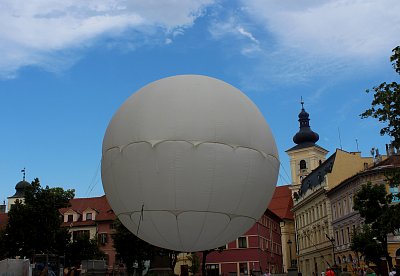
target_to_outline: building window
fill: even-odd
[[[301,160],[299,164],[300,166],[300,170],[304,170],[307,169],[306,162],[305,160]]]
[[[336,231],[336,246],[338,246],[340,241],[339,238],[339,233],[340,232]]]
[[[347,243],[350,243],[351,242],[351,238],[350,227],[347,227]]]
[[[86,213],[86,220],[92,220],[92,213]]]
[[[109,224],[109,228],[112,229],[116,229],[116,224],[117,223],[113,222]]]
[[[393,198],[392,196],[392,202],[395,203],[400,202],[399,193],[399,188],[394,186],[392,186],[389,188],[391,195],[392,193]]]
[[[345,230],[341,229],[342,242],[343,246],[345,244],[345,240],[344,231]]]
[[[336,211],[336,205],[334,204],[332,205],[333,213],[333,219],[336,219],[337,216]]]
[[[353,210],[353,196],[351,193],[349,196],[349,209],[351,213]]]
[[[101,245],[105,245],[107,243],[107,239],[108,237],[107,233],[103,233],[99,234],[100,238],[99,236],[99,240],[101,244]]]
[[[239,263],[239,273],[242,275],[246,275],[248,274],[248,270],[247,263]]]
[[[73,222],[73,215],[68,215],[67,218],[67,222]]]
[[[90,231],[88,230],[77,230],[79,231],[74,231],[73,234],[73,240],[76,241],[78,239],[87,239],[85,238],[89,239],[90,237]]]
[[[246,237],[239,237],[238,240],[238,248],[247,248],[247,241]]]
[[[207,264],[206,267],[206,275],[209,276],[219,276],[219,265],[217,264]]]

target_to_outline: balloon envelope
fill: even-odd
[[[192,252],[215,248],[226,244],[235,239],[246,231],[262,216],[272,196],[276,184],[279,167],[277,148],[270,129],[262,115],[254,104],[240,91],[227,83],[210,77],[195,75],[180,75],[159,80],[149,84],[130,96],[116,113],[109,124],[103,142],[102,155],[102,181],[107,198],[114,211],[124,225],[138,237],[156,246],[183,252]]]

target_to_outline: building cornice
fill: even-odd
[[[320,196],[325,194],[326,193],[325,186],[318,186],[310,190],[307,190],[306,194],[301,197],[296,201],[295,199],[294,204],[294,205],[292,209],[292,212],[296,212],[297,211],[308,204],[309,203],[310,203],[315,199]]]

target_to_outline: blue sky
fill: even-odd
[[[293,146],[292,138],[298,129],[297,117],[300,110],[300,96],[304,98],[306,110],[310,113],[312,129],[320,134],[319,145],[333,153],[336,148],[352,151],[360,150],[367,157],[372,147],[378,147],[382,153],[389,138],[379,136],[380,124],[372,119],[360,119],[359,114],[369,106],[373,96],[364,91],[384,81],[399,81],[389,61],[392,49],[400,43],[400,4],[398,0],[281,1],[259,0],[130,0],[77,0],[61,1],[39,0],[2,0],[0,5],[0,116],[2,149],[0,156],[0,199],[5,200],[14,193],[15,184],[22,179],[21,169],[26,167],[28,182],[37,176],[44,185],[75,189],[77,198],[103,195],[100,173],[101,145],[107,125],[115,111],[130,95],[146,84],[161,78],[179,74],[200,74],[215,77],[236,86],[253,100],[264,115],[275,136],[282,162],[278,185],[290,183],[289,163],[285,151]]]

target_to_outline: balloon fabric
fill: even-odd
[[[145,86],[129,97],[112,118],[104,136],[102,152],[102,181],[107,198],[114,211],[124,225],[138,237],[156,246],[183,252],[193,252],[216,248],[228,243],[247,231],[264,213],[273,194],[277,180],[279,169],[279,160],[277,148],[271,131],[263,116],[251,100],[236,88],[218,79],[199,75],[180,75],[159,80]]]

